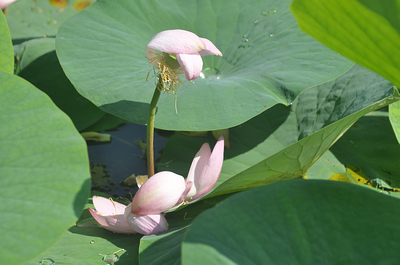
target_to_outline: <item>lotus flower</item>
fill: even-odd
[[[190,81],[197,78],[202,71],[203,63],[201,56],[214,55],[222,56],[222,54],[210,40],[198,37],[197,35],[189,31],[176,29],[177,30],[168,30],[160,32],[153,37],[146,47],[146,56],[155,68],[160,68],[159,61],[157,55],[156,50],[171,54],[174,54],[181,67],[182,67],[185,74],[186,79]]]
[[[116,233],[133,234],[138,233],[129,225],[124,216],[126,205],[116,202],[110,199],[105,199],[107,198],[97,196],[93,196],[93,203],[96,210],[89,208],[89,210],[92,215],[100,225],[109,230]]]
[[[212,152],[208,143],[203,144],[203,145],[196,155],[190,168],[186,181],[183,177],[172,172],[165,171],[157,173],[150,178],[143,184],[135,195],[131,204],[127,206],[102,197],[94,196],[93,201],[96,210],[89,208],[90,213],[103,227],[111,231],[118,233],[132,234],[137,233],[148,235],[156,234],[167,231],[168,227],[168,223],[162,213],[183,203],[192,202],[201,198],[212,188],[218,179],[222,168],[224,149],[224,139],[221,135]]]
[[[202,198],[212,188],[218,179],[222,168],[224,149],[224,139],[222,135],[216,144],[212,153],[211,152],[209,144],[205,143],[197,153],[193,161],[186,180],[181,176],[171,172],[165,171],[157,173],[148,179],[140,188],[133,198],[131,206],[131,213],[138,215],[152,215],[161,213],[169,210],[175,206],[179,206],[182,203],[187,203]]]

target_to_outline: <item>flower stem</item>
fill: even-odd
[[[152,100],[151,100],[149,112],[147,126],[147,159],[148,177],[149,177],[153,176],[155,172],[154,169],[154,144],[153,146],[154,140],[154,123],[157,105],[161,92],[160,85],[161,87],[161,85],[160,81],[159,81],[154,92]]]

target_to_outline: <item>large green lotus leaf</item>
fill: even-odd
[[[88,100],[80,95],[65,75],[60,65],[55,52],[55,38],[43,38],[41,39],[34,39],[23,43],[23,49],[19,53],[18,75],[27,80],[47,94],[59,108],[67,114],[72,120],[77,129],[80,131],[92,125],[103,117],[105,113]]]
[[[302,90],[334,79],[343,74],[352,66],[351,62],[315,41],[299,30],[295,20],[289,9],[289,0],[279,1],[243,0],[223,1],[199,1],[169,0],[160,2],[143,0],[104,1],[100,0],[61,25],[56,40],[56,49],[62,66],[68,77],[80,93],[105,111],[135,123],[145,124],[151,99],[155,88],[155,78],[150,65],[145,56],[145,46],[157,32],[169,29],[186,29],[211,40],[223,53],[224,57],[210,56],[204,57],[204,79],[198,78],[193,83],[185,81],[177,93],[177,102],[173,94],[163,94],[160,99],[156,116],[156,127],[171,130],[209,130],[231,127],[242,123],[278,103],[290,104]],[[149,81],[145,81],[149,73]]]
[[[332,49],[362,65],[380,74],[385,77],[399,87],[400,85],[400,48],[398,44],[400,41],[400,12],[399,8],[400,4],[399,0],[382,1],[370,0],[352,0],[354,1],[342,0],[324,1],[316,0],[293,0],[292,9],[297,19],[301,29]]]
[[[13,49],[10,34],[8,27],[7,22],[4,16],[3,12],[0,12],[0,66],[0,71],[6,72],[9,73],[13,73],[14,69],[14,62]]]
[[[56,264],[94,265],[105,264],[103,258],[100,254],[104,255],[111,254],[122,249],[125,250],[117,253],[119,257],[118,265],[134,265],[139,264],[138,259],[138,253],[139,241],[142,235],[133,235],[117,234],[100,227],[95,227],[96,222],[93,218],[93,222],[86,222],[80,226],[73,226],[69,228],[55,245],[47,251],[41,254],[35,259],[27,263],[27,265],[36,265],[40,261],[50,257]],[[91,215],[87,209],[82,214],[80,219],[87,220]],[[91,197],[85,207],[89,207],[94,208]]]
[[[351,70],[336,80],[303,91],[290,107],[279,105],[241,125],[230,129],[230,142],[231,148],[225,150],[225,159],[221,175],[215,187],[218,187],[213,194],[221,194],[255,187],[275,181],[302,176],[307,170],[333,143],[337,141],[348,128],[358,119],[367,113],[399,99],[397,89],[393,95],[393,88],[390,83],[381,77],[359,66],[354,66]],[[204,141],[214,141],[210,138],[206,139],[200,138],[195,139],[179,135],[173,135],[167,143],[161,163],[167,163],[159,166],[159,170],[168,170],[186,176],[193,157]]]
[[[289,180],[246,191],[233,196],[200,215],[192,224],[185,235],[182,245],[182,264],[397,264],[399,255],[398,248],[400,241],[398,237],[400,216],[394,209],[400,208],[400,201],[359,186],[346,183],[320,180]]]
[[[74,127],[70,119],[54,105],[48,97],[22,78],[0,71],[0,121],[2,125],[0,131],[0,165],[0,192],[2,200],[0,208],[2,223],[0,227],[2,238],[0,245],[0,255],[4,264],[21,264],[33,258],[50,247],[79,216],[89,194],[90,186],[90,178],[86,145],[84,141]]]
[[[94,0],[35,0],[36,1],[28,0],[19,0],[6,8],[5,15],[9,25],[12,39],[15,44],[21,43],[27,40],[35,38],[41,38],[49,36],[55,36],[61,24],[72,16],[77,13],[88,4],[94,2]],[[65,5],[64,8],[60,6]]]
[[[230,149],[225,149],[225,159],[221,175],[215,187],[217,188],[212,195],[222,194],[264,185],[275,181],[302,176],[307,170],[333,143],[337,141],[348,128],[358,119],[367,113],[400,99],[396,88],[394,95],[392,85],[380,76],[359,66],[354,66],[347,73],[336,79],[321,85],[303,91],[290,107],[279,105],[241,125],[230,129]],[[193,138],[180,135],[173,135],[169,140],[165,148],[163,157],[159,167],[160,170],[168,170],[186,176],[190,166],[191,160],[204,141],[216,141],[211,138]]]

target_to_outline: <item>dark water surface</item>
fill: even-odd
[[[145,155],[146,126],[132,123],[128,123],[111,130],[99,132],[111,135],[111,142],[105,143],[99,143],[92,141],[88,141],[88,150],[92,176],[92,190],[97,190],[108,194],[115,197],[123,197],[132,198],[129,196],[137,191],[137,186],[134,182],[130,185],[124,183],[125,179],[133,174],[138,175],[147,175]],[[169,137],[160,135],[160,133],[169,135],[163,131],[156,131],[154,143],[156,161],[161,157],[161,153]]]

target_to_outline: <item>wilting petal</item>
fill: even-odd
[[[125,212],[125,217],[127,222],[133,230],[141,234],[146,235],[151,235],[161,233],[167,231],[169,226],[167,221],[162,214],[144,215],[137,215],[132,213],[129,205]]]
[[[173,53],[178,54],[183,53],[187,54],[194,53],[206,49],[206,44],[195,34],[191,32],[185,30],[181,30],[177,29],[178,30],[168,30],[160,32],[153,37],[151,41],[147,44],[146,48],[150,48],[161,51],[169,53]]]
[[[202,56],[213,55],[222,56],[222,54],[216,46],[209,40],[204,38],[200,38],[206,46],[206,48],[198,53]]]
[[[186,189],[186,184],[183,177],[172,172],[164,171],[156,174],[151,177],[142,185],[133,198],[131,207],[132,209],[132,213],[140,215],[145,215],[158,214],[167,210],[177,204]]]
[[[97,196],[93,196],[93,202],[95,206],[96,210],[89,208],[89,211],[99,224],[108,230],[116,233],[133,234],[137,232],[131,228],[124,217],[124,214],[126,206],[122,204],[112,201],[112,200]]]
[[[190,81],[191,80],[196,79],[200,74],[202,70],[203,66],[203,62],[201,56],[197,53],[194,53],[190,54],[176,54],[176,57],[179,63],[182,67],[184,71],[186,79]]]
[[[222,168],[224,151],[224,139],[222,135],[217,142],[206,164],[203,168],[203,170],[199,169],[202,173],[200,175],[194,174],[194,181],[193,186],[195,187],[196,191],[194,196],[188,196],[185,198],[189,201],[193,201],[198,199],[204,196],[214,185],[218,179]],[[200,166],[199,162],[197,162],[197,166]],[[199,160],[201,160],[201,156]],[[201,163],[204,164],[204,162]],[[191,194],[191,192],[188,193]]]

